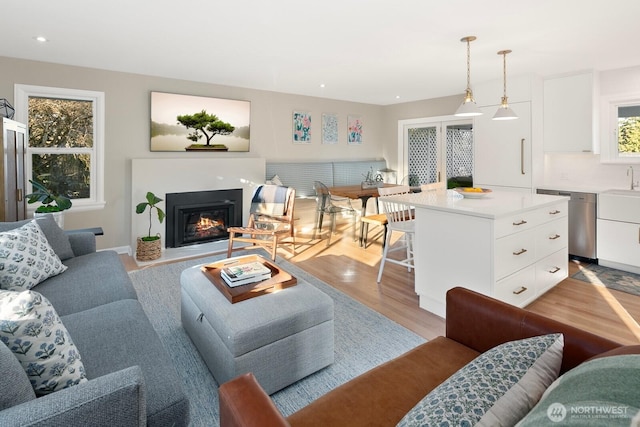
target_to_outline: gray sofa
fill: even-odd
[[[59,275],[50,278],[31,289],[40,293],[51,302],[78,349],[89,381],[38,398],[19,388],[26,375],[19,362],[8,348],[0,343],[0,425],[5,426],[81,426],[118,425],[181,426],[189,424],[189,402],[182,389],[181,382],[167,352],[138,302],[136,292],[118,255],[112,251],[96,251],[95,237],[91,232],[64,233],[50,215],[37,221],[48,241],[68,269]],[[30,220],[11,223],[0,223],[0,232],[20,227]]]

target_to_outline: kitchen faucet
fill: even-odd
[[[634,181],[634,173],[633,166],[629,166],[628,170],[627,171],[627,176],[631,175],[631,180],[630,189],[633,190],[634,190],[635,186]]]

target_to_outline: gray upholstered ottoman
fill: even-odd
[[[303,280],[299,279],[297,284],[276,293],[268,294],[232,304],[226,298],[209,280],[197,266],[183,271],[181,275],[181,316],[183,326],[200,353],[217,382],[221,384],[243,373],[252,372],[266,392],[271,394],[318,370],[334,362],[334,344],[333,301],[329,296]]]

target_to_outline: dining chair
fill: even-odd
[[[420,179],[418,175],[414,174],[410,174],[405,176],[404,176],[400,184],[402,185],[406,185],[410,187],[419,187],[420,185]]]
[[[421,184],[420,186],[421,192],[433,191],[437,190],[446,189],[446,182],[444,181],[439,181],[441,182],[437,182],[425,184]]]
[[[314,188],[316,195],[316,218],[313,239],[315,239],[317,230],[321,234],[324,215],[330,215],[331,219],[331,223],[329,235],[326,246],[330,246],[331,236],[335,232],[336,226],[336,214],[346,214],[352,216],[352,228],[354,241],[356,238],[356,221],[357,213],[351,204],[350,199],[336,197],[331,194],[328,187],[323,183],[319,181],[314,181]]]
[[[295,188],[273,185],[260,185],[253,194],[248,223],[246,227],[230,227],[226,230],[229,234],[227,257],[231,256],[232,251],[246,249],[248,246],[234,247],[234,242],[241,242],[252,243],[252,247],[264,247],[270,250],[271,259],[275,261],[277,248],[281,243],[281,238],[292,237],[292,242],[285,242],[292,244],[292,252],[295,256],[294,210],[295,198]]]
[[[381,260],[377,279],[377,283],[380,283],[385,263],[388,262],[404,266],[410,271],[414,268],[413,244],[415,233],[415,222],[413,209],[409,204],[381,199],[379,201],[387,218],[383,255]],[[409,193],[412,189],[407,185],[384,188],[379,188],[379,195],[382,196],[405,194]],[[391,248],[391,238],[394,232],[399,233],[403,233],[403,244],[397,245]],[[398,251],[405,251],[405,258],[400,260],[394,258],[390,258],[389,253]]]

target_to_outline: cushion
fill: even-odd
[[[283,184],[281,180],[277,174],[270,178],[272,179],[266,181],[266,184],[274,185],[283,186]]]
[[[53,249],[57,256],[63,261],[75,256],[68,237],[62,228],[61,228],[50,213],[45,215],[39,215],[36,220],[46,237],[49,244]]]
[[[532,411],[517,424],[521,427],[547,425],[599,426],[604,425],[639,425],[640,419],[640,355],[628,354],[599,358],[588,361],[565,373],[552,384]]]
[[[80,356],[71,338],[54,309],[48,300],[35,291],[25,291],[19,292],[0,290],[0,339],[16,356],[29,378],[36,395],[43,395],[87,381],[83,364]]]
[[[30,289],[47,278],[57,275],[68,268],[62,264],[59,258],[49,244],[37,221],[33,220],[28,223],[16,229],[0,233],[0,289],[20,291]]]
[[[13,406],[32,400],[36,398],[34,391],[24,370],[16,357],[5,345],[0,343],[0,371],[3,375],[0,375],[0,390],[3,390],[0,394],[0,411]]]
[[[62,261],[75,256],[67,234],[60,228],[54,218],[51,214],[43,214],[35,218],[45,235],[47,240],[58,256]],[[0,233],[18,228],[32,221],[31,219],[14,222],[0,222]]]
[[[400,420],[399,426],[429,425],[513,425],[526,415],[537,402],[547,387],[557,378],[561,366],[564,342],[562,334],[551,334],[543,336],[534,337],[502,344],[482,354],[458,371],[428,394]]]

